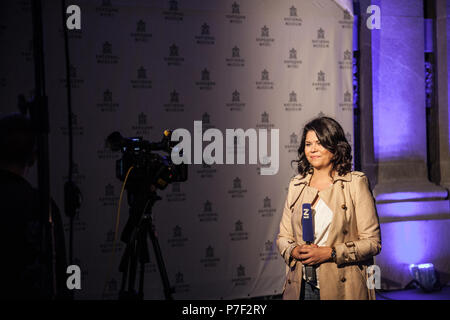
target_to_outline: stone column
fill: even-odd
[[[372,31],[373,123],[374,155],[378,164],[377,183],[374,191],[377,201],[396,201],[434,199],[445,199],[447,195],[447,190],[429,182],[427,171],[426,125],[424,63],[424,27],[423,8],[421,0],[378,0],[381,11],[381,29]]]
[[[425,103],[424,36],[424,24],[422,0],[361,0],[361,16],[367,19],[366,9],[370,4],[378,5],[381,10],[381,30],[367,30],[364,21],[361,21],[361,42],[362,63],[365,69],[361,85],[361,98],[364,125],[362,141],[369,140],[363,148],[363,171],[367,171],[371,180],[376,182],[374,193],[381,224],[382,250],[374,261],[381,269],[382,289],[401,289],[413,279],[409,271],[409,264],[433,263],[444,283],[450,280],[450,232],[450,204],[447,198],[448,190],[429,181],[427,170],[426,114]],[[440,91],[439,97],[441,157],[441,184],[448,180],[449,143],[448,126],[448,87],[447,16],[441,18],[440,27],[445,29],[445,51],[438,60],[440,72],[437,85]]]

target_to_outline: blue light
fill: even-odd
[[[418,267],[420,269],[430,268],[434,268],[434,265],[430,263],[425,263],[427,264],[419,264]]]
[[[411,275],[419,286],[425,291],[428,292],[436,290],[439,286],[439,282],[437,278],[433,263],[424,263],[422,264],[413,264],[409,265],[409,268]]]

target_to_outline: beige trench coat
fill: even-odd
[[[343,176],[335,175],[332,186],[319,192],[318,190],[309,186],[311,173],[302,179],[300,174],[291,179],[280,225],[280,231],[277,238],[277,247],[287,265],[287,274],[283,292],[283,299],[299,299],[302,279],[302,263],[290,256],[291,251],[296,245],[305,244],[302,239],[301,210],[303,203],[312,203],[317,194],[333,212],[333,216],[328,235],[326,246],[335,247],[336,253],[336,262],[326,262],[321,264],[317,270],[320,282],[320,296],[321,300],[332,299],[375,299],[375,291],[367,287],[367,267],[373,263],[373,257],[381,251],[381,239],[379,221],[373,197],[367,177],[362,172],[354,171]]]

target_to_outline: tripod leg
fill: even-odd
[[[143,300],[144,294],[144,279],[145,267],[145,263],[141,262],[140,265],[140,277],[139,281],[138,298],[141,300]]]
[[[155,228],[150,217],[150,227],[149,234],[153,247],[158,265],[159,270],[162,280],[164,291],[166,301],[167,300],[173,300],[172,293],[166,269],[165,267],[158,240],[156,235]]]
[[[139,287],[138,290],[138,298],[142,300],[144,296],[144,286],[145,268],[145,264],[149,262],[149,254],[145,228],[144,231],[139,234],[139,244],[138,253],[140,265]]]
[[[135,240],[132,245],[133,245],[132,252],[130,255],[129,272],[128,292],[130,295],[130,297],[135,295],[135,289],[134,289],[136,277],[137,263],[137,244]]]

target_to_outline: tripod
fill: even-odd
[[[149,254],[147,242],[147,235],[149,236],[153,246],[163,286],[165,298],[167,300],[172,300],[172,292],[160,248],[152,218],[152,208],[156,201],[162,200],[156,193],[156,188],[153,186],[132,185],[128,188],[128,201],[130,208],[130,216],[122,233],[121,240],[127,244],[119,266],[119,271],[123,273],[121,288],[119,295],[120,300],[143,300],[145,264],[149,262]],[[138,262],[140,267],[138,292],[135,291],[135,286]]]

